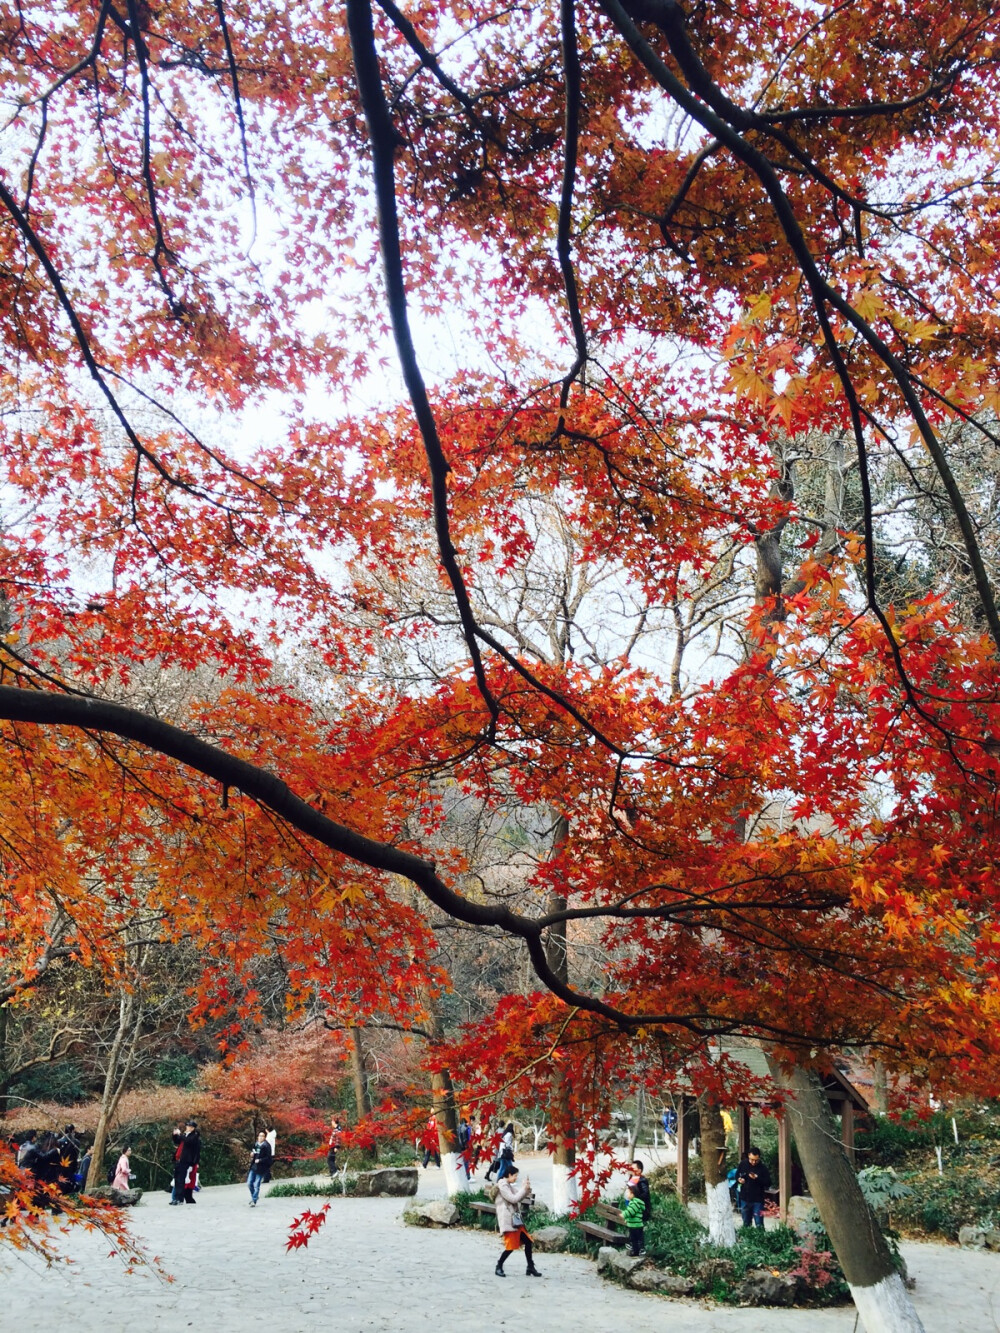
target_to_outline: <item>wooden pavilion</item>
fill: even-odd
[[[866,1117],[870,1115],[869,1103],[853,1084],[833,1066],[823,1076],[823,1084],[833,1114],[840,1117],[842,1142],[853,1164],[855,1159],[854,1146],[855,1125],[859,1116]],[[673,1093],[677,1111],[677,1192],[683,1202],[687,1203],[689,1190],[688,1164],[691,1135],[687,1113],[694,1109],[695,1098],[692,1092],[678,1090]],[[775,1111],[778,1128],[778,1198],[781,1220],[787,1222],[792,1189],[791,1132],[787,1117]],[[742,1046],[725,1048],[726,1059],[745,1066],[754,1077],[764,1079],[769,1077],[764,1051],[755,1047]],[[750,1120],[752,1108],[770,1105],[766,1100],[740,1102],[738,1106],[738,1146],[741,1157],[750,1143]]]

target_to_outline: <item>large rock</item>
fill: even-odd
[[[553,1225],[540,1228],[531,1232],[536,1249],[547,1252],[560,1251],[564,1249],[568,1241],[569,1235],[568,1229],[561,1226]]]
[[[959,1245],[963,1248],[979,1250],[986,1248],[986,1232],[983,1228],[975,1226],[964,1226],[959,1230],[958,1237]]]
[[[92,1197],[107,1198],[113,1204],[120,1207],[133,1206],[139,1204],[144,1192],[140,1189],[121,1190],[110,1186],[102,1186],[92,1191]]]
[[[710,1286],[718,1279],[729,1281],[735,1276],[736,1269],[733,1261],[720,1257],[703,1260],[697,1267],[695,1274],[696,1279]]]
[[[995,1251],[1000,1249],[1000,1230],[993,1228],[985,1230],[985,1242],[986,1248]]]
[[[649,1265],[650,1260],[643,1256],[634,1256],[612,1247],[601,1247],[609,1249],[610,1253],[604,1275],[627,1280],[639,1269]]]
[[[789,1199],[788,1210],[788,1221],[790,1225],[796,1226],[809,1221],[816,1215],[815,1203],[810,1196],[794,1195]]]
[[[680,1296],[687,1296],[693,1292],[695,1284],[693,1279],[654,1268],[649,1267],[636,1270],[630,1275],[629,1286],[636,1290]]]
[[[616,1247],[608,1246],[602,1246],[598,1248],[596,1259],[597,1272],[600,1274],[606,1272],[609,1268],[611,1259],[615,1257],[617,1253]]]
[[[434,1200],[425,1202],[418,1201],[404,1213],[404,1221],[410,1225],[427,1226],[431,1225],[447,1227],[455,1225],[459,1219],[459,1210],[449,1200]]]
[[[416,1167],[410,1168],[386,1168],[361,1172],[356,1176],[354,1194],[361,1197],[381,1197],[385,1196],[400,1197],[414,1196],[417,1190],[418,1174]]]
[[[787,1274],[776,1274],[766,1269],[749,1270],[735,1291],[739,1304],[755,1306],[790,1306],[794,1304],[798,1285],[797,1280]]]

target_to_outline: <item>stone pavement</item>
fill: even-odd
[[[263,1198],[256,1209],[249,1208],[245,1185],[202,1189],[195,1207],[170,1208],[166,1193],[147,1195],[131,1215],[133,1227],[176,1280],[167,1284],[148,1272],[126,1275],[101,1236],[72,1234],[65,1242],[75,1266],[49,1268],[0,1248],[0,1329],[20,1333],[136,1333],[182,1333],[190,1328],[217,1333],[303,1333],[314,1328],[346,1333],[481,1333],[484,1329],[554,1333],[782,1333],[853,1333],[855,1311],[737,1310],[626,1292],[597,1278],[594,1263],[573,1255],[539,1255],[544,1281],[526,1280],[520,1256],[512,1256],[504,1281],[492,1273],[499,1248],[495,1234],[404,1228],[400,1219],[405,1200],[333,1198],[329,1220],[306,1250],[286,1255],[284,1244],[291,1219],[317,1200]],[[945,1246],[907,1245],[906,1256],[918,1283],[914,1296],[929,1333],[983,1333],[1000,1328],[1000,1254],[967,1252]],[[545,1163],[521,1160],[543,1199],[549,1182]],[[421,1198],[443,1194],[441,1171],[421,1172]]]

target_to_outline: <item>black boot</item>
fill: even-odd
[[[532,1262],[526,1269],[526,1275],[530,1276],[541,1277],[542,1275]]]
[[[502,1277],[507,1277],[503,1267],[504,1260],[502,1259],[497,1262],[495,1269],[495,1275]]]

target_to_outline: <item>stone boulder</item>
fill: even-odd
[[[569,1236],[568,1228],[556,1225],[545,1226],[531,1232],[536,1249],[546,1252],[553,1252],[565,1249]]]
[[[611,1246],[600,1246],[597,1252],[596,1261],[597,1272],[600,1274],[606,1272],[610,1266],[610,1261],[617,1253],[616,1249]]]
[[[91,1192],[93,1197],[106,1198],[114,1205],[120,1207],[134,1206],[139,1203],[144,1193],[141,1189],[122,1190],[109,1186],[101,1186]]]
[[[975,1226],[964,1226],[959,1229],[958,1238],[959,1245],[963,1248],[978,1250],[986,1248],[987,1241],[986,1232],[983,1228]]]
[[[808,1222],[816,1215],[815,1203],[811,1197],[802,1195],[794,1195],[789,1200],[788,1220],[789,1225],[797,1227],[804,1223]]]
[[[990,1228],[985,1231],[985,1244],[987,1249],[994,1251],[1000,1250],[1000,1229]]]
[[[650,1261],[644,1256],[634,1256],[613,1247],[601,1247],[598,1260],[598,1270],[603,1272],[605,1276],[627,1281],[639,1269],[648,1266]],[[602,1268],[599,1257],[607,1252],[607,1258]]]
[[[636,1290],[678,1296],[688,1296],[693,1292],[695,1284],[693,1279],[651,1267],[635,1270],[629,1277],[629,1286]]]
[[[404,1212],[404,1222],[410,1225],[451,1227],[457,1223],[460,1215],[458,1209],[449,1200],[415,1201],[414,1205]]]
[[[736,1269],[733,1261],[723,1258],[711,1258],[703,1261],[697,1266],[694,1276],[696,1280],[711,1286],[717,1278],[729,1282],[735,1275]]]
[[[798,1287],[797,1279],[787,1274],[776,1274],[766,1268],[748,1271],[736,1289],[736,1295],[740,1304],[754,1306],[789,1306],[794,1305]]]
[[[355,1179],[354,1195],[361,1197],[403,1197],[414,1196],[417,1190],[418,1174],[416,1167],[409,1168],[386,1168],[360,1172]]]

